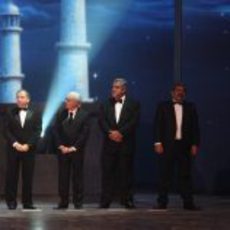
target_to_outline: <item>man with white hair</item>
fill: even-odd
[[[87,139],[89,129],[88,124],[89,116],[88,112],[81,108],[81,98],[79,94],[75,92],[71,92],[66,96],[64,109],[60,109],[57,114],[54,128],[55,144],[58,154],[59,175],[58,178],[59,190],[60,202],[56,209],[67,209],[69,204],[69,197],[70,177],[71,173],[72,175],[73,203],[76,210],[82,208],[83,198],[83,170],[84,150]]]
[[[104,103],[100,120],[100,124],[105,137],[102,159],[102,191],[100,207],[108,209],[115,195],[114,191],[116,191],[118,186],[120,193],[120,201],[123,206],[128,209],[135,208],[133,201],[133,193],[132,189],[133,177],[133,162],[135,150],[136,135],[136,130],[139,120],[139,103],[137,102],[127,95],[127,83],[125,79],[121,78],[116,78],[113,83],[111,93],[111,98]],[[116,179],[116,175],[120,176],[117,179],[118,184],[115,184]]]

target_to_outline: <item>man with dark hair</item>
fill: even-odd
[[[121,204],[125,206],[126,209],[135,208],[133,201],[133,193],[132,189],[133,177],[133,162],[135,149],[136,137],[135,139],[136,130],[139,120],[139,103],[134,100],[127,95],[127,83],[125,79],[121,78],[116,78],[112,84],[111,98],[103,105],[100,120],[101,127],[105,136],[105,139],[102,157],[102,191],[100,207],[103,208],[109,208],[116,190],[117,190],[115,182],[118,181],[120,190],[120,194]],[[118,180],[114,176],[118,174],[119,175]]]
[[[154,129],[155,141],[154,148],[160,159],[160,180],[158,194],[158,209],[166,209],[168,202],[168,193],[175,165],[176,162],[179,179],[180,193],[184,203],[184,209],[193,210],[199,209],[194,204],[192,190],[192,182],[191,169],[192,157],[197,155],[200,142],[200,134],[199,130],[198,117],[195,106],[191,103],[184,100],[186,95],[186,87],[181,83],[176,83],[173,87],[171,93],[171,99],[172,100],[160,103],[157,109],[155,119]]]
[[[37,143],[40,137],[41,129],[42,125],[40,112],[36,110],[30,106],[30,97],[29,93],[25,90],[21,90],[16,93],[17,101],[17,106],[10,109],[9,110],[6,115],[6,123],[5,132],[7,143],[7,162],[6,185],[6,201],[8,208],[12,210],[17,208],[17,203],[16,199],[17,193],[17,189],[20,166],[22,167],[22,201],[24,209],[36,209],[33,205],[32,196],[32,189],[34,168],[35,158],[35,151]]]

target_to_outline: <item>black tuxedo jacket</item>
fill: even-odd
[[[111,142],[113,142],[109,140],[108,135],[110,130],[117,130],[123,135],[124,139],[123,143],[126,143],[130,145],[135,145],[135,143],[136,129],[139,122],[140,112],[140,108],[139,103],[127,96],[126,97],[122,109],[119,122],[117,123],[116,124],[115,115],[115,107],[114,100],[110,99],[104,103],[102,107],[100,119],[100,125],[105,135],[107,141]]]
[[[57,150],[60,145],[69,146],[69,147],[73,146],[79,150],[79,151],[83,150],[84,147],[87,140],[88,135],[89,131],[89,113],[83,109],[81,108],[78,110],[75,116],[73,121],[69,124],[68,117],[68,112],[67,110],[63,108],[59,110],[57,114],[56,119],[54,126],[54,131],[55,145]]]
[[[21,126],[19,114],[19,110],[16,106],[8,110],[5,117],[5,134],[7,142],[10,146],[12,146],[14,142],[18,142],[21,144],[27,144],[29,145],[31,150],[34,150],[40,137],[41,132],[42,128],[42,120],[40,111],[39,111],[34,108],[30,106],[28,109],[25,122],[24,127]]]
[[[156,112],[154,128],[155,139],[155,143],[160,141],[166,149],[170,149],[175,139],[176,131],[176,119],[174,109],[174,105],[172,101],[167,101],[159,104]],[[185,101],[182,105],[183,107],[182,130],[182,139],[185,144],[189,148],[193,145],[200,145],[200,135],[198,117],[194,104]]]

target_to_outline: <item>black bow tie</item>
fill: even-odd
[[[18,111],[28,111],[28,108],[18,108]]]
[[[120,100],[115,100],[115,103],[121,103],[122,105],[123,101],[122,99],[118,99]]]
[[[183,103],[181,102],[173,102],[173,105],[183,105]]]
[[[74,115],[73,112],[69,112],[68,121],[70,123],[72,123],[74,119]]]
[[[123,102],[123,100],[121,99],[116,100],[115,98],[111,98],[111,100],[113,104],[120,103],[122,104]]]

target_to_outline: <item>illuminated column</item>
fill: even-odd
[[[75,90],[79,92],[84,100],[89,100],[89,90],[88,67],[88,51],[91,45],[87,42],[86,29],[85,0],[61,0],[61,32],[60,41],[58,44],[59,55],[57,71],[57,76],[59,79],[63,79],[63,83],[69,81],[72,85],[70,86],[71,90]]]
[[[20,37],[22,30],[20,26],[20,13],[18,7],[10,0],[6,0],[1,3],[0,8],[0,103],[15,103],[15,95],[18,90],[21,89],[22,81],[24,76],[21,72],[21,60],[20,41]]]

